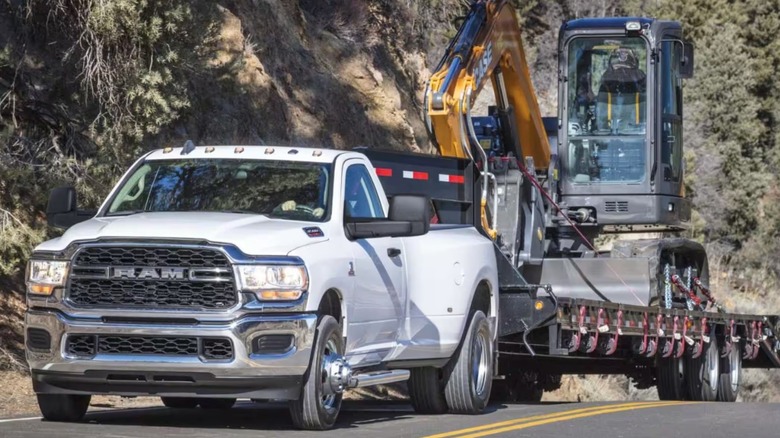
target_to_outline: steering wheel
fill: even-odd
[[[296,205],[295,210],[297,211],[301,211],[308,214],[313,215],[314,215],[314,209],[306,205]]]

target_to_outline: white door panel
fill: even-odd
[[[372,238],[368,239],[358,239],[350,243],[354,262],[354,289],[348,303],[349,320],[347,343],[347,350],[351,365],[367,365],[381,361],[397,344],[398,335],[406,316],[406,297],[405,257],[402,239],[386,238]],[[343,177],[344,184],[343,199],[345,220],[356,219],[386,218],[385,207],[376,190],[378,183],[375,176],[358,160],[353,163],[347,162]]]
[[[355,261],[355,285],[352,316],[351,320],[356,326],[350,326],[350,331],[353,335],[348,338],[348,349],[353,355],[368,351],[388,350],[394,347],[397,341],[400,326],[405,317],[405,305],[406,304],[404,258],[401,239],[383,238],[359,239],[353,246],[353,254]],[[401,250],[401,254],[391,257],[387,253],[391,248]]]

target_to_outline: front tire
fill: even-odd
[[[82,420],[88,409],[91,399],[91,395],[55,394],[37,394],[37,401],[43,418],[48,421],[63,422],[77,422]]]
[[[332,316],[325,315],[318,323],[312,360],[309,370],[305,376],[303,385],[299,399],[290,402],[289,408],[294,426],[300,429],[311,430],[323,430],[330,429],[336,421],[342,401],[342,394],[335,394],[325,393],[325,382],[328,371],[324,366],[333,358],[342,358],[345,350],[340,326]]]
[[[493,376],[493,342],[487,318],[483,312],[478,310],[474,313],[468,326],[465,338],[451,362],[451,371],[445,387],[445,397],[451,412],[462,414],[478,414],[483,412],[490,398]]]

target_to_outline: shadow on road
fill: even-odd
[[[107,426],[151,426],[175,428],[273,431],[294,429],[285,403],[259,403],[243,402],[228,410],[219,410],[154,408],[90,411],[83,421],[87,424]],[[414,418],[416,415],[408,402],[368,401],[345,401],[334,429],[355,429],[365,426]],[[569,402],[542,402],[538,403],[494,403],[487,408],[486,415],[507,409],[511,405],[523,404],[528,405],[549,406],[571,403]]]
[[[198,408],[191,409],[151,408],[95,411],[90,411],[84,419],[84,423],[97,425],[150,426],[177,428],[185,428],[247,430],[258,430],[269,431],[294,429],[286,404],[280,403],[255,403],[247,402],[237,404],[234,408],[226,410],[206,410]],[[410,406],[406,403],[349,402],[344,404],[334,429],[343,429],[358,428],[366,425],[411,418],[414,413]]]

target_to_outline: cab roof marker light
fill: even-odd
[[[275,149],[271,147],[267,147],[269,148],[266,148],[264,153],[267,155],[272,154],[275,152]]]
[[[234,149],[234,153],[239,154],[244,152],[244,147],[237,147]]]
[[[163,149],[163,153],[165,154],[169,153],[173,151],[173,148],[171,147],[166,147]]]
[[[640,31],[641,29],[641,24],[637,21],[630,21],[625,24],[626,31],[633,32]]]
[[[205,150],[206,153],[210,153],[214,152],[215,148],[216,147],[211,146],[209,148],[208,146]]]
[[[193,141],[191,140],[187,140],[184,145],[184,146],[181,151],[180,155],[186,155],[193,151],[196,147]]]
[[[314,150],[311,156],[318,157],[322,155],[322,151],[320,150]]]

